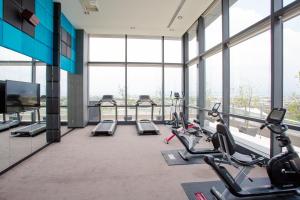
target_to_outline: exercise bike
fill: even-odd
[[[219,144],[217,135],[215,133],[211,133],[201,128],[200,123],[199,121],[195,120],[193,121],[198,124],[198,126],[193,128],[179,129],[172,129],[172,133],[176,136],[186,149],[178,152],[181,157],[185,160],[189,160],[190,158],[197,157],[202,157],[203,155],[210,154],[220,155],[222,153],[217,149],[219,148]],[[224,121],[220,114],[218,110],[220,106],[220,103],[216,103],[213,107],[211,111],[208,112],[208,115],[214,118],[217,118],[217,122],[220,123],[224,123]],[[212,142],[213,146],[213,148],[205,148],[197,149],[195,148],[196,146],[203,137],[206,137],[206,142]],[[184,118],[184,114],[180,112],[181,118],[185,119]]]
[[[279,108],[274,108],[269,114],[264,124],[260,128],[261,130],[267,127],[271,132],[271,134],[275,134],[277,140],[282,148],[285,147],[287,151],[279,154],[271,158],[266,165],[267,172],[271,185],[262,185],[250,188],[242,188],[241,184],[245,179],[250,170],[257,164],[262,163],[264,157],[254,158],[251,156],[239,153],[233,138],[227,126],[223,124],[217,124],[217,130],[220,146],[220,150],[223,154],[223,159],[219,159],[212,156],[205,156],[204,161],[210,165],[224,183],[226,187],[225,191],[220,191],[213,187],[210,192],[219,200],[224,200],[237,197],[242,198],[255,198],[274,197],[283,195],[287,196],[292,195],[300,197],[300,160],[298,155],[293,148],[290,140],[286,133],[288,129],[287,125],[283,124],[282,123],[287,109]],[[242,168],[235,178],[229,173],[222,163],[230,164],[236,167],[240,167]],[[252,182],[254,180],[248,179]]]

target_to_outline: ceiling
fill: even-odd
[[[56,0],[62,4],[62,10],[65,15],[77,29],[84,29],[87,33],[92,34],[124,35],[125,34],[132,35],[155,36],[160,36],[181,37],[188,29],[207,8],[211,4],[213,0],[98,0],[98,4],[100,8],[99,12],[92,12],[88,15],[85,14],[79,0]],[[182,16],[182,20],[178,18],[178,16]],[[172,24],[172,18],[175,18]]]

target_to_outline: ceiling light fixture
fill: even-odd
[[[180,15],[176,18],[179,20],[182,20],[183,18],[184,17]]]
[[[91,13],[89,12],[99,12],[100,9],[99,8],[98,1],[96,0],[79,0],[84,10],[84,13],[88,15],[89,14]]]
[[[133,26],[129,28],[131,29],[132,30],[136,29],[137,28]]]

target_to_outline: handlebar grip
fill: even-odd
[[[266,124],[263,124],[260,126],[260,130],[264,129],[266,126]]]

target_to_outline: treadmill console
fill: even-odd
[[[174,97],[175,99],[179,99],[180,98],[180,94],[178,92],[174,92]]]
[[[215,103],[212,109],[213,112],[217,112],[221,104],[222,103]]]
[[[148,95],[140,95],[139,97],[139,101],[145,102],[150,101],[151,101],[150,96]]]
[[[268,123],[273,124],[281,124],[282,120],[283,121],[286,111],[286,109],[282,108],[273,108],[271,112],[269,114],[266,120]]]

